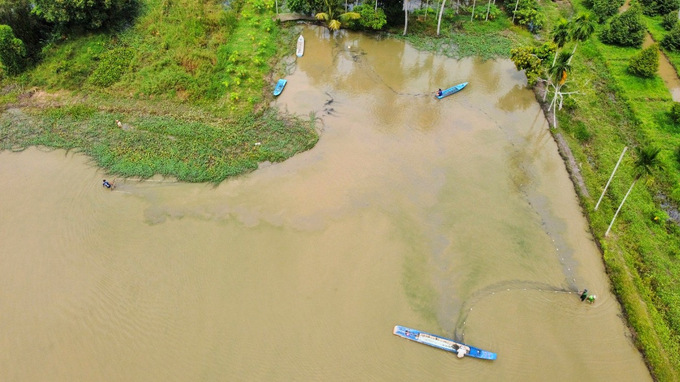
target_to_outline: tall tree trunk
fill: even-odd
[[[437,35],[439,35],[440,34],[440,30],[441,22],[442,17],[446,1],[447,0],[443,0],[441,6],[440,12],[439,13],[437,29]]]
[[[517,11],[518,5],[520,0],[517,0],[516,5],[514,9],[513,14],[512,23],[514,24],[516,9]]]
[[[473,3],[473,7],[471,17],[471,21],[472,21],[474,17],[474,13],[476,4],[476,0],[474,0]]]
[[[572,59],[578,45],[578,42],[577,42],[574,47],[572,53],[572,54],[568,61],[568,64],[570,64],[571,60]]]
[[[487,7],[487,11],[485,19],[485,21],[488,21],[488,18],[490,11],[491,0],[489,0],[488,3]]]
[[[596,212],[598,208],[601,201],[602,200],[605,193],[618,167],[622,160],[627,149],[627,146],[624,148],[619,160],[618,161],[608,181],[605,186],[600,198],[599,199],[594,209]]]
[[[605,237],[607,237],[611,229],[618,214],[626,200],[639,178],[640,177],[636,177],[634,181],[625,196],[617,210],[605,234]]]
[[[375,11],[377,14],[377,7],[378,1],[376,0],[375,5]]]
[[[429,0],[427,0],[426,7],[425,20],[427,20],[428,13],[429,9]]]
[[[405,26],[403,34],[405,36],[407,32],[408,22],[408,6],[409,0],[404,0],[404,4],[405,20]]]

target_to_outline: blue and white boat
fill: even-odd
[[[287,82],[287,80],[283,79],[279,79],[275,88],[273,92],[273,95],[276,96],[280,95],[284,88]]]
[[[443,90],[441,95],[436,95],[437,98],[440,99],[456,93],[460,91],[467,86],[468,82],[464,82],[464,83],[459,84],[449,88]]]
[[[483,359],[491,360],[495,360],[498,356],[494,353],[483,350],[449,339],[432,334],[409,328],[398,325],[394,327],[393,334],[414,341],[457,354],[458,359],[467,356]]]

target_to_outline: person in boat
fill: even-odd
[[[114,185],[110,183],[106,180],[104,179],[102,184],[104,188],[105,187],[109,189],[113,189],[114,187]]]
[[[588,296],[588,290],[586,289],[585,288],[580,296],[580,300],[582,301],[585,301]]]
[[[586,299],[587,302],[592,304],[593,303],[594,303],[596,299],[596,295],[589,295]]]
[[[442,96],[443,92],[441,88],[439,88],[437,92],[437,96],[440,97]]]

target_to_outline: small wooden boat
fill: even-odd
[[[296,53],[297,57],[302,57],[304,53],[304,37],[301,35],[300,35],[297,41],[297,46]]]
[[[284,88],[287,82],[287,80],[283,79],[279,79],[273,92],[273,95],[276,96],[280,95]]]
[[[444,90],[443,90],[441,95],[440,95],[435,96],[439,99],[441,99],[448,96],[456,93],[460,91],[467,86],[468,82],[464,82],[464,83],[459,84]]]
[[[483,350],[458,342],[446,338],[397,325],[394,327],[393,334],[413,341],[431,346],[457,354],[458,359],[467,355],[471,357],[490,360],[495,360],[498,356],[494,353]]]

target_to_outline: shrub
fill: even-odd
[[[542,28],[545,21],[545,16],[538,9],[538,4],[536,0],[505,0],[504,5],[507,13],[510,17],[514,17],[515,23],[517,24],[526,26],[529,31],[536,33]]]
[[[0,25],[0,66],[2,66],[4,70],[3,71],[11,75],[18,74],[23,68],[25,63],[24,60],[26,56],[26,51],[23,42],[14,35],[12,28],[6,25]]]
[[[35,0],[34,5],[33,12],[48,22],[60,25],[81,25],[90,29],[97,29],[110,23],[134,14],[138,6],[137,0],[91,0],[87,1],[77,0],[62,0],[58,1],[50,0]]]
[[[603,22],[610,17],[618,13],[618,9],[623,5],[625,0],[593,0],[592,8],[599,22]]]
[[[478,6],[475,11],[474,19],[481,20],[485,20],[487,17],[487,6]],[[488,20],[494,20],[499,16],[501,12],[499,8],[493,4],[489,4],[489,9]]]
[[[387,21],[386,16],[382,8],[378,8],[376,12],[374,7],[369,4],[362,4],[364,5],[355,6],[353,10],[361,15],[360,19],[356,20],[351,20],[354,25],[358,24],[363,28],[375,30],[379,30],[385,25]],[[437,14],[432,12],[433,17]]]
[[[680,124],[680,102],[674,102],[672,106],[670,111],[670,115],[672,119],[676,124]]]
[[[641,19],[641,12],[639,6],[634,5],[624,12],[613,17],[609,23],[605,26],[600,35],[601,41],[606,44],[623,46],[640,47],[644,40],[646,29]]]
[[[659,62],[659,52],[657,44],[653,44],[632,57],[629,62],[628,70],[634,75],[641,77],[650,78],[655,76],[658,70]]]
[[[677,24],[678,20],[678,13],[677,11],[673,11],[663,16],[662,21],[662,27],[666,30],[670,31]]]
[[[669,33],[665,35],[661,42],[661,46],[670,51],[680,51],[680,24],[676,24],[673,28]]]
[[[663,15],[668,13],[672,11],[677,11],[680,6],[680,0],[639,0],[639,2],[642,6],[642,10],[645,15],[653,16],[658,15]]]

